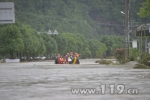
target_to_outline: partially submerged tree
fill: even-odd
[[[126,52],[125,48],[117,48],[115,51],[115,55],[117,60],[118,60],[120,64],[125,64],[126,63],[126,59],[125,55],[126,57]]]
[[[104,45],[106,44],[100,43],[99,47],[96,53],[96,55],[101,57],[102,60],[104,57],[105,52],[106,54],[107,47]]]

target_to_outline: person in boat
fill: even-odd
[[[70,55],[68,52],[65,57],[65,63],[68,64],[69,64],[68,57],[69,59]]]
[[[59,53],[57,56],[55,60],[55,64],[79,64],[80,63],[79,60],[79,54],[77,53],[73,54],[75,53],[71,52],[70,53],[66,53],[68,54],[63,58]]]
[[[80,64],[79,59],[79,54],[77,52],[76,55],[77,59],[76,64]]]
[[[70,56],[70,57],[73,62],[74,57],[74,53],[72,52],[71,51]]]
[[[62,56],[60,56],[59,60],[59,64],[64,64],[64,60]]]
[[[63,60],[63,64],[67,64],[66,57],[64,57]]]
[[[57,56],[55,60],[55,64],[59,64],[60,60],[60,54],[57,54]]]
[[[72,62],[72,64],[79,64],[80,63],[79,60],[79,54],[76,53]]]
[[[75,54],[77,58],[78,59],[79,59],[79,55],[80,54],[76,53]]]
[[[72,64],[72,60],[70,54],[68,58],[68,63],[71,64]]]

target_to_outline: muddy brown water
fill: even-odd
[[[125,65],[116,65],[118,66],[110,65],[102,65],[96,64],[94,63],[96,59],[86,59],[84,60],[80,60],[81,64],[79,65],[59,65],[53,64],[53,61],[39,62],[16,63],[0,63],[0,100],[111,100],[109,99],[116,100],[150,100],[150,70],[148,69],[133,69],[133,67],[136,62],[131,62]],[[72,94],[71,89],[74,88],[79,88],[81,89],[86,88],[88,89],[95,88],[99,91],[101,90],[99,85],[105,85],[105,94],[84,94]],[[115,87],[119,85],[121,85],[125,86],[125,87],[124,91],[126,91],[129,89],[136,89],[138,90],[138,94],[127,94],[124,92],[122,94],[117,94],[118,92],[115,88],[114,93],[115,94],[111,94],[109,85],[114,85]]]

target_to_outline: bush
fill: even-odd
[[[125,52],[126,52],[125,48],[117,48],[115,51],[115,55],[117,60],[118,60],[120,64],[125,64],[126,63]]]
[[[144,64],[149,66],[149,62],[147,61],[150,61],[150,54],[146,53],[142,53],[141,60],[139,60],[139,63]]]
[[[135,65],[133,68],[140,69],[149,69],[150,67],[150,61],[149,63],[150,59],[150,54],[146,53],[142,53],[141,59],[138,61],[140,63],[136,64]]]
[[[95,63],[99,63],[99,60],[96,60]]]
[[[115,57],[113,56],[109,56],[105,58],[109,59],[115,59]]]
[[[114,63],[111,64],[113,65],[120,65],[120,63],[118,62]]]
[[[94,62],[96,63],[103,64],[107,64],[106,65],[113,63],[112,62],[111,60],[98,60],[96,61]]]
[[[149,69],[150,67],[144,64],[134,64],[136,65],[132,68],[139,69]]]
[[[137,59],[139,52],[137,48],[133,48],[135,49],[131,49],[130,52],[130,61],[137,61]]]

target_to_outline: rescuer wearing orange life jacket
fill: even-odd
[[[63,60],[64,62],[62,55],[59,59],[59,64],[63,64]]]
[[[75,54],[77,58],[79,58],[79,54],[77,53]]]

